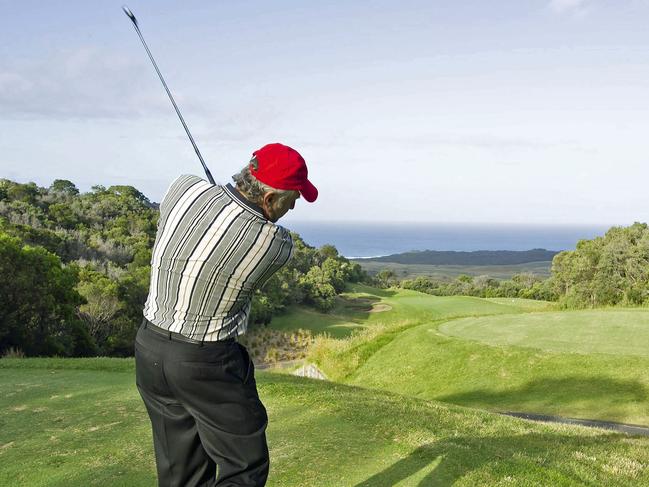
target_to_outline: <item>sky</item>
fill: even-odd
[[[625,224],[647,220],[647,183],[649,179],[649,0],[373,1],[129,1],[129,5],[216,181],[224,184],[249,161],[253,151],[270,142],[281,142],[298,150],[307,161],[310,179],[321,193],[315,204],[301,200],[283,221],[378,221],[564,224]],[[160,201],[171,181],[180,174],[202,174],[200,164],[128,18],[121,11],[122,1],[0,2],[0,177],[47,186],[55,179],[70,179],[84,192],[94,185],[132,184],[154,201]]]

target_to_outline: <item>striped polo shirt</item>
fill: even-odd
[[[144,309],[144,316],[155,325],[197,340],[214,341],[226,339],[246,333],[253,291],[265,283],[271,275],[287,263],[292,254],[293,244],[289,231],[265,218],[261,208],[245,198],[231,185],[214,185],[196,176],[183,174],[171,184],[160,205],[160,215],[151,263],[151,283]]]

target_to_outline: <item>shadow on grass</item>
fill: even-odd
[[[348,449],[349,455],[339,457],[344,466],[364,467],[364,459],[355,459],[352,452],[365,451],[365,458],[374,458],[382,452],[388,460],[395,450],[382,441],[363,443],[364,428],[371,436],[381,429],[391,443],[393,435],[413,438],[407,433],[416,431],[426,443],[407,452],[403,458],[383,466],[352,484],[313,484],[364,487],[415,487],[450,486],[456,484],[482,486],[494,485],[595,486],[629,486],[649,485],[649,440],[644,437],[569,426],[540,425],[514,419],[505,421],[492,415],[479,414],[469,419],[464,412],[444,408],[425,414],[409,414],[411,405],[423,403],[397,395],[337,384],[303,380],[293,377],[281,377],[282,397],[299,397],[311,398],[312,403],[300,403],[301,408],[322,402],[328,397],[336,397],[339,404],[348,404],[354,407],[321,410],[321,417],[310,419],[310,427],[317,431],[328,432],[328,424],[349,425],[359,433],[338,447],[343,450]],[[278,380],[269,374],[260,381],[263,392],[277,386]],[[342,429],[337,431],[328,438],[327,445],[340,443]],[[283,427],[285,437],[295,437],[303,427],[301,423],[290,422],[295,433],[288,435]],[[309,445],[314,455],[322,450]],[[563,385],[555,381],[548,385]]]
[[[361,285],[350,288],[351,292],[361,292],[366,294],[375,296],[383,298],[387,298],[395,296],[398,292],[388,289],[379,288],[364,286],[365,285]]]
[[[364,293],[360,296],[340,295],[335,297],[335,305],[333,309],[326,313],[304,306],[297,306],[291,309],[285,314],[276,315],[269,326],[279,330],[294,330],[300,328],[308,329],[316,333],[328,332],[333,338],[344,338],[351,335],[353,331],[363,326],[368,319],[375,305],[381,301],[383,297],[387,297],[397,294],[393,291],[370,288],[361,288],[355,287],[347,292]]]
[[[623,418],[631,403],[646,403],[649,397],[649,393],[645,385],[635,380],[620,380],[604,377],[571,376],[573,377],[535,379],[518,388],[501,391],[495,391],[487,389],[478,389],[463,393],[453,394],[434,398],[439,401],[473,407],[505,408],[533,413],[557,411],[557,405],[568,407],[575,405],[581,411],[596,411],[605,414],[606,418],[613,420]]]
[[[354,487],[391,487],[404,480],[413,477],[407,485],[421,487],[448,486],[479,469],[476,481],[514,480],[518,477],[531,485],[584,485],[589,486],[612,485],[608,482],[615,481],[615,485],[638,485],[639,477],[648,476],[640,462],[631,462],[623,455],[608,457],[601,455],[610,451],[611,443],[629,437],[618,434],[604,434],[592,437],[587,436],[543,433],[535,433],[497,437],[459,436],[424,445],[414,450],[405,458],[358,484]],[[599,461],[593,463],[595,456]]]

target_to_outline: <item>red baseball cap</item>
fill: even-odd
[[[306,164],[302,156],[292,148],[279,143],[271,143],[252,153],[258,162],[256,169],[251,160],[250,171],[253,176],[263,183],[277,189],[286,190],[298,190],[307,202],[313,202],[317,199],[318,189],[307,179],[308,173]]]

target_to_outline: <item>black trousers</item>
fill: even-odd
[[[236,341],[206,342],[202,345],[182,342],[159,334],[146,327],[146,319],[137,332],[135,346],[136,384],[148,412],[151,421],[159,487],[228,486],[264,486],[269,472],[269,454],[265,435],[268,419],[266,410],[258,396],[254,374],[254,366],[245,347]]]

